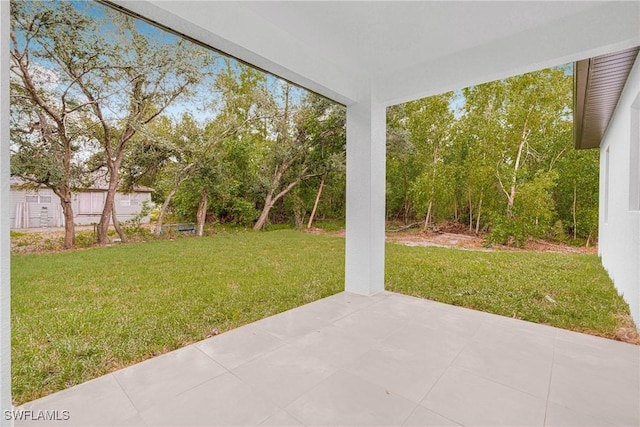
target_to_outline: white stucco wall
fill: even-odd
[[[10,204],[10,183],[9,116],[9,39],[10,33],[9,0],[0,0],[0,410],[4,411],[12,408],[11,389],[11,339],[10,316],[11,303],[10,294]],[[12,420],[6,420],[3,415],[0,419],[0,427],[13,426]]]
[[[640,59],[637,59],[633,68],[601,144],[600,171],[599,251],[604,265],[619,292],[629,304],[636,326],[640,327],[640,212],[637,205],[637,198],[631,197],[632,190],[637,195],[640,184],[637,171],[640,166],[638,155],[640,116]]]

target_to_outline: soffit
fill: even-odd
[[[631,70],[637,58],[640,47],[635,47],[626,50],[598,56],[580,61],[575,63],[574,84],[574,144],[576,148],[581,149],[598,148],[617,104]]]

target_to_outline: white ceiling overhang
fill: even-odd
[[[257,1],[216,2],[212,1],[114,0],[115,4],[263,69],[347,105],[372,97],[375,101],[389,105],[550,66],[571,62],[631,47],[640,44],[640,2],[582,1],[554,2],[433,2],[367,1],[339,2],[295,1],[291,2]]]

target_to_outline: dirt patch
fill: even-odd
[[[307,233],[312,234],[325,234],[325,230],[320,228],[313,227],[311,228],[306,228],[303,230]]]
[[[597,253],[597,246],[575,246],[538,239],[529,239],[523,248],[504,245],[492,245],[487,243],[483,234],[478,235],[469,231],[467,226],[457,223],[451,223],[440,226],[433,231],[425,232],[416,227],[404,229],[401,225],[391,225],[386,233],[386,240],[392,242],[408,246],[456,248],[466,250],[485,251],[529,251],[563,253],[581,253],[592,254]],[[342,237],[346,234],[344,229],[328,232],[320,228],[305,229],[305,232],[312,234],[327,234]]]
[[[462,226],[462,232],[459,227],[449,228],[440,228],[432,232],[424,232],[420,230],[411,229],[398,232],[386,232],[386,240],[401,244],[408,246],[421,246],[426,247],[430,246],[456,248],[468,250],[487,251],[528,251],[545,252],[568,253],[597,253],[597,246],[581,247],[566,245],[560,243],[533,239],[529,239],[523,248],[503,245],[489,245],[482,235],[475,235]]]
[[[616,330],[614,333],[613,339],[620,341],[637,345],[640,345],[640,331],[636,329],[635,324],[632,319],[630,315],[618,315],[618,321]]]
[[[414,232],[391,233],[387,233],[385,240],[408,246],[419,246],[426,247],[430,246],[441,247],[450,247],[470,250],[489,251],[494,249],[485,247],[482,238],[477,236],[471,236],[462,234],[448,233],[425,233],[412,231]]]

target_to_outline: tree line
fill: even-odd
[[[284,206],[302,221],[302,197],[312,197],[308,188],[300,188],[302,183],[320,182],[315,198],[340,186],[329,185],[344,175],[344,108],[181,38],[166,33],[119,12],[88,2],[36,2],[15,0],[11,4],[11,173],[24,179],[32,188],[48,187],[60,198],[65,220],[65,248],[74,246],[73,192],[101,179],[107,183],[106,199],[97,230],[97,243],[107,243],[109,225],[113,225],[123,241],[127,239],[116,216],[115,192],[132,190],[136,184],[146,184],[156,189],[152,197],[160,206],[157,233],[170,207],[180,217],[196,217],[198,234],[202,235],[206,215],[263,229],[275,207]],[[330,196],[332,212],[344,210],[344,189]],[[201,105],[198,111],[183,106]]]
[[[206,222],[236,223],[262,230],[269,222],[292,222],[299,227],[310,227],[317,216],[342,220],[345,208],[345,107],[96,3],[11,0],[11,171],[34,187],[47,186],[60,198],[65,220],[65,248],[74,246],[73,193],[100,179],[107,183],[106,199],[97,230],[97,243],[107,243],[109,226],[113,225],[123,241],[127,238],[117,218],[115,191],[131,191],[138,184],[154,188],[153,199],[159,210],[155,231],[159,233],[167,216],[196,222],[197,235],[202,235]],[[490,240],[503,243],[521,243],[530,236],[595,238],[597,231],[597,152],[577,152],[571,148],[571,75],[562,66],[391,107],[387,114],[387,219],[407,224],[419,222],[424,230],[432,230],[444,222],[464,224],[472,233],[488,233]]]
[[[407,222],[420,220],[424,231],[432,229],[442,222],[462,223],[471,233],[488,232],[489,242],[523,245],[528,238],[579,239],[593,240],[597,237],[598,215],[598,176],[599,162],[597,150],[577,151],[572,148],[572,75],[570,65],[547,69],[419,100],[390,108],[388,112],[387,163],[387,218]]]

